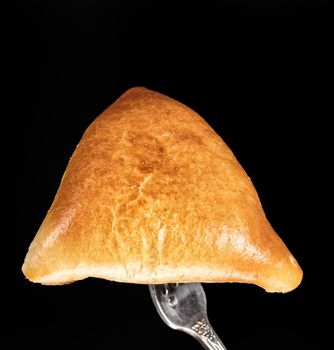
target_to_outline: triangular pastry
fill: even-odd
[[[90,277],[97,277],[114,281],[151,284],[174,282],[236,282],[253,283],[271,292],[287,292],[297,287],[302,279],[302,271],[295,259],[267,221],[254,186],[228,147],[207,123],[196,113],[184,105],[163,95],[144,88],[134,88],[127,91],[88,127],[69,162],[54,201],[30,247],[23,266],[23,272],[30,281],[46,284],[63,284]]]

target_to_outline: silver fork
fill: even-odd
[[[170,327],[177,330],[183,331],[197,339],[206,350],[227,350],[211,326],[207,316],[207,303],[205,293],[200,283],[185,283],[183,284],[171,284],[149,285],[149,288],[153,302],[162,320]]]

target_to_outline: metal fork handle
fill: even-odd
[[[215,332],[210,323],[207,316],[206,305],[206,295],[200,283],[179,284],[173,284],[149,285],[149,288],[153,302],[161,318],[169,327],[186,333],[197,339],[202,346],[207,350],[227,350]]]
[[[203,318],[195,323],[192,327],[191,332],[189,332],[189,334],[199,341],[204,348],[204,349],[209,350],[227,350],[226,348],[218,336],[215,332],[208,320],[208,319]]]

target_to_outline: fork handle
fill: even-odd
[[[215,332],[208,320],[203,318],[195,323],[192,327],[192,331],[191,335],[200,342],[204,349],[209,350],[227,350],[226,348],[218,336]]]

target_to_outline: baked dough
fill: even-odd
[[[88,127],[69,162],[52,205],[30,247],[23,266],[23,272],[30,281],[45,284],[63,284],[90,277],[96,277],[119,282],[154,284],[178,282],[236,282],[253,283],[270,292],[287,292],[297,287],[302,280],[302,270],[285,245],[267,221],[255,189],[251,181],[229,148],[208,124],[196,113],[184,105],[159,93],[143,88],[131,88],[98,117]]]

